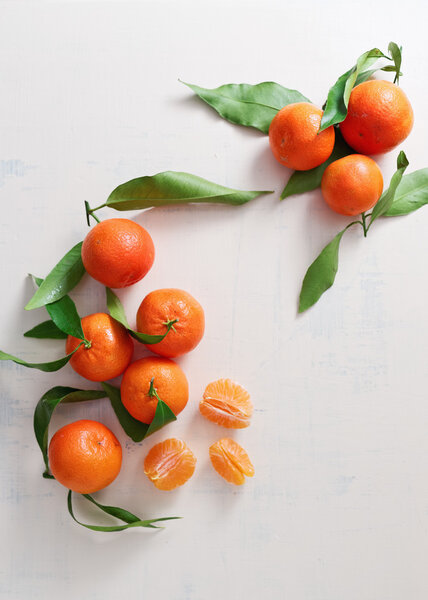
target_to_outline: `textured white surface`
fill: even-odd
[[[4,362],[1,369],[1,597],[10,600],[149,598],[161,600],[193,600],[278,598],[309,600],[426,600],[428,593],[426,570],[428,510],[427,454],[428,440],[426,300],[427,296],[428,208],[407,217],[380,222],[365,241],[357,230],[343,240],[339,273],[334,288],[310,311],[297,318],[296,305],[302,277],[309,263],[346,220],[329,212],[318,193],[277,201],[289,173],[273,161],[264,135],[225,123],[194,97],[176,78],[210,87],[229,82],[275,81],[300,90],[321,105],[332,82],[366,49],[396,41],[404,46],[403,85],[413,104],[417,123],[405,145],[411,171],[428,165],[426,105],[427,91],[426,9],[423,1],[392,2],[197,2],[182,3],[0,2],[0,99],[1,297],[1,348],[28,359],[41,360],[62,355],[62,342],[38,342],[22,338],[21,333],[44,318],[43,311],[27,313],[22,310],[32,291],[26,272],[44,275],[58,258],[86,234],[83,200],[98,206],[116,185],[131,178],[168,169],[189,171],[234,188],[277,190],[241,208],[203,207],[152,210],[135,216],[151,232],[158,252],[153,270],[140,284],[120,294],[131,322],[142,296],[154,288],[176,286],[191,291],[206,307],[207,334],[197,350],[180,361],[190,380],[191,400],[178,421],[138,446],[125,439],[106,401],[58,409],[51,430],[82,416],[102,420],[118,434],[126,450],[123,470],[117,481],[97,497],[147,516],[183,515],[161,532],[136,530],[115,534],[94,534],[74,524],[66,511],[66,491],[55,482],[41,479],[42,461],[32,430],[33,407],[44,391],[56,384],[86,386],[70,368],[48,375]],[[226,432],[201,418],[196,407],[206,383],[223,375],[235,378],[250,390],[256,409],[252,427],[235,434],[253,459],[257,475],[239,490],[225,484],[209,465],[208,446]],[[170,494],[156,491],[142,473],[141,462],[151,444],[168,436],[182,436],[199,458],[196,474],[184,488]],[[82,314],[104,308],[104,290],[87,279],[72,293]],[[395,152],[380,160],[387,182],[395,167]],[[94,513],[78,503],[82,518],[95,520]]]

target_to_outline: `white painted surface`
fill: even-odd
[[[97,497],[147,516],[183,515],[161,532],[142,530],[111,534],[95,534],[75,525],[66,511],[66,491],[56,483],[41,479],[42,462],[32,431],[32,409],[44,391],[56,384],[82,386],[86,383],[69,368],[49,375],[3,362],[1,370],[1,597],[10,600],[149,598],[161,600],[192,600],[282,598],[293,600],[426,600],[428,593],[426,569],[428,510],[427,456],[428,446],[426,278],[428,208],[408,217],[380,222],[365,241],[357,230],[344,238],[337,283],[315,308],[297,318],[295,305],[304,271],[319,251],[346,221],[325,208],[319,193],[277,201],[288,173],[273,161],[264,135],[225,123],[189,93],[176,78],[211,87],[225,83],[272,80],[300,90],[321,105],[331,84],[363,50],[395,40],[404,45],[403,85],[414,106],[417,126],[404,145],[412,170],[427,166],[427,90],[426,9],[422,1],[395,2],[193,2],[182,3],[0,2],[1,262],[1,348],[31,360],[61,356],[61,342],[35,342],[19,335],[44,317],[43,311],[27,313],[22,310],[32,291],[26,272],[44,275],[58,258],[86,234],[83,200],[98,206],[116,185],[131,178],[168,169],[188,171],[236,188],[277,190],[242,208],[192,207],[152,210],[135,216],[152,233],[157,252],[155,266],[143,282],[120,294],[131,320],[145,292],[171,285],[190,290],[206,307],[207,333],[199,348],[180,361],[190,380],[191,401],[178,421],[139,446],[126,441],[107,402],[58,409],[51,430],[79,417],[99,418],[114,430],[126,448],[123,470],[117,481]],[[240,490],[224,484],[208,464],[208,446],[226,432],[201,418],[196,407],[206,383],[222,376],[234,377],[250,390],[256,409],[252,426],[234,435],[253,457],[257,475]],[[152,443],[172,435],[183,437],[199,458],[195,476],[184,488],[169,494],[156,491],[142,473],[142,460]],[[73,295],[82,314],[104,308],[103,288],[85,279]],[[395,168],[395,151],[380,161],[387,181]],[[97,517],[83,505],[79,514],[89,521]]]

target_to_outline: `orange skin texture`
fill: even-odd
[[[407,97],[401,88],[391,82],[378,80],[373,80],[362,83],[354,88],[351,93],[348,106],[348,115],[340,125],[340,129],[345,140],[353,149],[362,154],[371,155],[388,152],[405,140],[412,130],[414,119],[412,107]]]
[[[82,260],[86,270],[92,277],[104,285],[113,288],[121,288],[129,286],[141,280],[147,273],[153,265],[155,253],[152,238],[146,230],[138,224],[128,219],[115,218],[103,221],[96,225],[87,235],[82,246]]]
[[[193,453],[183,441],[175,438],[170,438],[153,446],[147,455],[144,462],[144,472],[158,489],[168,491],[172,490],[184,484],[194,473],[196,462],[196,458]]]
[[[381,196],[383,188],[383,179],[382,174],[376,162],[365,155],[354,154],[346,156],[331,163],[324,172],[321,183],[321,189],[324,199],[331,209],[340,214],[352,216],[360,214],[372,208]]]
[[[137,331],[153,335],[164,334],[166,330],[166,322],[178,319],[162,342],[156,344],[146,345],[148,349],[158,355],[170,358],[178,357],[191,351],[198,345],[203,336],[205,328],[205,320],[203,308],[195,298],[185,291],[178,289],[159,289],[148,294],[141,303],[137,313]]]
[[[110,429],[98,422],[90,420],[79,420],[63,427],[56,432],[50,441],[48,453],[51,472],[58,482],[75,492],[89,494],[105,488],[116,478],[120,471],[122,460],[122,449],[120,443]]]
[[[250,395],[243,387],[229,379],[221,379],[208,384],[204,392],[203,397],[199,405],[200,412],[204,417],[213,422],[224,427],[237,429],[249,427],[253,410],[253,406],[250,400]]]
[[[182,369],[174,362],[168,359],[160,357],[146,357],[134,362],[128,367],[123,376],[121,386],[121,398],[125,407],[134,418],[149,425],[154,417],[158,401],[156,397],[148,395],[152,378],[154,386],[161,400],[166,403],[176,416],[184,409],[188,401],[189,394],[188,381]]]
[[[105,313],[95,313],[84,317],[81,321],[84,334],[86,339],[91,342],[91,348],[86,348],[83,344],[72,356],[69,363],[76,372],[87,379],[93,381],[104,381],[119,376],[127,367],[132,359],[134,344],[126,329],[109,315]],[[79,339],[69,335],[66,341],[66,354],[70,353],[83,341]]]
[[[222,438],[210,446],[209,451],[210,460],[215,470],[227,481],[236,485],[241,485],[245,483],[245,476],[252,477],[255,471],[247,452],[235,441],[229,438]]]
[[[318,134],[323,111],[312,104],[307,102],[300,102],[288,105],[281,109],[272,120],[269,130],[269,140],[271,149],[276,159],[285,166],[295,170],[308,170],[318,166],[327,160],[331,154],[335,143],[335,132],[332,126]]]

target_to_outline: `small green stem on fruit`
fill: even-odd
[[[154,385],[154,378],[152,378],[150,383],[150,387],[148,392],[148,396],[151,397],[155,397],[158,401],[162,401],[161,400]]]
[[[91,347],[91,341],[84,339],[83,338],[83,342],[84,344],[86,349],[92,348]]]
[[[176,319],[165,321],[167,322],[163,322],[163,326],[164,324],[167,328],[167,333],[172,329],[175,333],[176,331],[175,327],[174,329],[174,324],[178,322],[179,320],[177,317]]]
[[[362,220],[361,222],[363,229],[364,233],[364,237],[367,237],[368,227],[366,221],[367,215],[363,212],[361,216],[362,216]]]

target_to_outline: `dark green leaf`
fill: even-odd
[[[67,500],[68,511],[76,523],[90,530],[101,532],[114,532],[136,527],[157,528],[157,526],[152,524],[163,521],[179,519],[181,517],[171,517],[143,520],[140,519],[128,511],[125,510],[118,507],[106,506],[96,502],[90,495],[86,494],[81,495],[99,508],[104,512],[117,518],[125,523],[124,525],[110,526],[101,526],[91,525],[83,523],[76,518],[73,511],[72,502],[72,491],[69,489]]]
[[[135,442],[139,442],[172,421],[176,420],[176,417],[166,403],[162,401],[158,401],[154,418],[150,425],[145,424],[137,420],[131,416],[122,403],[119,389],[107,383],[102,382],[102,386],[109,398],[115,413],[122,427],[127,435]]]
[[[58,328],[66,334],[84,340],[84,336],[81,324],[81,320],[76,308],[76,306],[72,299],[67,295],[49,305],[48,303],[45,307],[53,322]],[[36,285],[41,286],[43,283],[43,279],[33,276]]]
[[[80,242],[69,251],[50,272],[24,309],[29,310],[43,306],[54,302],[65,296],[69,291],[75,287],[82,277],[85,272],[81,257],[81,252],[82,242]]]
[[[356,83],[358,76],[380,58],[388,58],[379,49],[375,48],[366,52],[359,57],[356,64],[339,78],[336,82],[330,89],[328,96],[324,113],[321,121],[320,132],[331,126],[341,122],[345,119],[347,112],[347,108],[351,92]]]
[[[239,205],[244,204],[250,200],[264,194],[273,193],[268,191],[241,191],[224,187],[191,174],[167,171],[151,176],[146,176],[134,179],[118,186],[110,195],[105,205],[120,211],[133,210],[139,210],[151,207],[192,203],[219,203],[233,205]]]
[[[408,214],[428,204],[428,168],[424,168],[403,176],[397,188],[392,205],[384,214],[384,216],[398,216]]]
[[[165,334],[159,335],[152,335],[138,332],[131,329],[128,323],[123,306],[120,300],[110,288],[106,287],[107,307],[111,316],[125,327],[133,338],[141,343],[148,344],[155,344],[161,342],[169,332],[173,325],[172,323],[166,326]]]
[[[370,225],[372,224],[374,220],[388,212],[393,203],[398,186],[402,179],[403,174],[409,164],[405,153],[401,151],[397,159],[397,170],[392,177],[389,187],[382,195],[377,203],[374,207],[371,214]]]
[[[24,366],[28,368],[34,368],[46,372],[51,372],[56,371],[60,369],[68,363],[72,355],[73,355],[81,345],[81,344],[71,353],[62,358],[58,359],[54,361],[42,363],[29,363],[19,358],[4,352],[0,350],[0,360],[10,360],[16,363]]]
[[[334,149],[329,159],[319,166],[315,168],[305,171],[295,171],[289,179],[281,195],[281,199],[284,199],[292,195],[304,193],[315,189],[320,186],[323,173],[329,164],[334,161],[347,155],[354,153],[354,151],[347,145],[342,136],[339,129],[336,129],[336,137]]]
[[[337,234],[334,238],[321,252],[308,269],[304,278],[300,295],[298,312],[301,313],[305,311],[317,302],[324,292],[333,285],[338,269],[338,256],[340,243],[345,231],[356,223],[350,223],[346,228]]]
[[[297,102],[310,102],[307,98],[298,91],[285,88],[275,82],[264,82],[256,85],[242,84],[226,84],[214,89],[208,89],[182,82],[191,89],[204,101],[217,111],[219,115],[230,122],[235,124],[253,127],[267,134],[269,130],[270,123],[277,112],[286,105]]]
[[[61,386],[57,386],[47,391],[38,402],[35,409],[33,422],[35,435],[39,446],[41,450],[46,468],[45,476],[49,474],[48,453],[48,429],[52,415],[57,405],[62,402],[68,403],[85,401],[102,398],[106,396],[106,392],[99,390],[82,390],[74,388]]]
[[[25,337],[29,337],[43,339],[67,339],[67,334],[60,330],[55,324],[52,320],[48,320],[37,325],[23,334]]]

